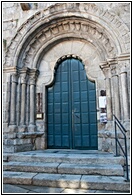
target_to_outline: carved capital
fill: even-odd
[[[118,58],[118,64],[119,74],[126,73],[129,65],[130,63],[130,55],[128,54],[121,54]]]
[[[21,80],[21,83],[26,83],[27,79],[27,76],[29,72],[29,68],[25,67],[21,69],[20,68],[19,72]]]
[[[108,63],[109,62],[104,61],[106,62],[101,62],[100,65],[99,65],[103,72],[105,76],[105,78],[111,78],[111,72],[110,67]]]
[[[35,85],[36,81],[37,78],[39,74],[39,70],[35,69],[31,69],[29,73],[29,84],[31,85]]]
[[[27,77],[26,72],[25,74],[21,74],[20,76],[21,80],[21,84],[25,84],[26,82],[26,75]]]
[[[128,64],[127,62],[123,62],[122,61],[118,62],[118,64],[119,74],[126,73],[127,72],[127,68]]]
[[[17,73],[13,73],[11,77],[12,79],[11,78],[12,83],[17,83],[18,81],[18,77]]]
[[[114,58],[110,58],[112,59],[108,59],[108,63],[110,68],[112,77],[118,75],[117,64],[117,60]]]

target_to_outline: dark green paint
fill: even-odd
[[[47,122],[48,128],[48,148],[52,148],[57,149],[55,148],[74,149],[97,149],[98,144],[97,143],[97,127],[96,100],[95,83],[90,81],[87,79],[83,64],[77,59],[71,58],[72,59],[67,59],[60,63],[56,72],[55,78],[55,82],[53,86],[48,88],[48,124]]]

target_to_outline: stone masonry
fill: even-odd
[[[130,105],[129,101],[130,95],[130,8],[131,4],[127,2],[109,3],[105,2],[101,3],[58,3],[54,2],[48,3],[18,3],[2,2],[3,12],[3,136],[4,152],[13,152],[33,150],[43,149],[47,149],[47,86],[51,84],[54,80],[54,75],[56,66],[60,60],[70,57],[82,59],[82,61],[85,66],[86,73],[89,80],[95,81],[96,85],[98,136],[98,149],[104,151],[114,152],[115,148],[113,114],[115,114],[127,130],[128,146],[130,150]],[[100,123],[99,118],[99,104],[98,100],[101,90],[106,90],[107,104],[107,123]],[[42,93],[42,107],[43,119],[36,119],[36,97],[37,93]],[[123,143],[121,134],[118,135]]]

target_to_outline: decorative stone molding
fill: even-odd
[[[18,77],[17,73],[13,73],[12,76],[12,80],[11,78],[12,83],[17,83],[18,81]]]
[[[84,33],[88,28],[90,34],[90,31],[93,36],[97,35],[97,39],[102,39],[102,46],[108,48],[107,53],[110,53],[115,46],[115,53],[118,50],[121,54],[121,50],[125,52],[129,51],[130,39],[129,29],[122,22],[118,17],[106,10],[102,9],[93,3],[65,3],[63,4],[56,4],[50,7],[45,10],[38,12],[33,16],[26,21],[18,30],[17,34],[15,36],[12,40],[7,50],[5,62],[5,66],[10,66],[13,62],[17,62],[17,58],[19,58],[20,48],[20,44],[26,44],[29,35],[31,38],[32,33],[37,29],[36,34],[30,45],[31,50],[29,50],[29,43],[27,43],[26,52],[23,58],[25,63],[28,55],[29,57],[29,51],[33,50],[32,43],[36,47],[40,41],[50,39],[53,34],[55,38],[63,29],[64,33],[69,30],[71,25],[71,30],[75,33],[79,31]],[[63,24],[58,24],[58,27],[55,25],[53,25],[47,29],[46,28],[50,22],[55,20],[56,25],[58,21],[54,19],[60,16],[67,18],[68,16],[68,12],[70,17],[74,13],[75,17],[79,17],[86,18],[91,18],[96,27],[88,26],[86,24],[74,23],[63,22]],[[104,30],[104,32],[99,31],[97,26],[98,22]],[[114,29],[117,29],[117,35],[113,34]],[[38,29],[44,27],[40,31],[40,36]],[[88,25],[91,21],[90,19]],[[27,33],[27,28],[29,30]],[[83,36],[82,33],[79,34]],[[40,37],[38,40],[38,35]],[[74,32],[73,30],[72,28],[74,28]],[[104,34],[105,31],[105,36]]]
[[[72,54],[66,55],[65,55],[58,59],[57,63],[56,61],[55,70],[59,64],[65,59],[69,58],[73,58],[77,59],[83,63],[81,58],[78,56]]]
[[[120,54],[122,55],[118,56],[117,60],[118,62],[118,66],[119,74],[126,73],[127,71],[128,66],[130,66],[130,54]]]
[[[105,76],[105,78],[111,78],[111,72],[110,68],[109,63],[105,61],[106,62],[101,62],[100,65],[99,65],[103,72]]]
[[[85,39],[89,42],[91,42],[94,46],[102,51],[103,50],[102,54],[106,54],[114,56],[116,52],[115,50],[115,46],[113,45],[112,40],[108,39],[106,35],[101,27],[92,25],[86,21],[82,21],[82,22],[76,19],[74,20],[70,20],[69,18],[69,21],[61,21],[49,27],[50,28],[43,29],[43,31],[39,32],[37,36],[33,38],[33,40],[29,43],[27,48],[23,56],[23,62],[21,63],[22,62],[18,63],[21,65],[22,64],[25,66],[32,66],[31,62],[34,62],[35,57],[38,52],[40,48],[44,47],[46,42],[47,43],[49,40],[53,40],[53,38],[58,37],[55,39],[59,39],[58,36],[62,34],[66,35],[74,38],[75,36],[80,38]],[[53,30],[54,28],[54,32]]]
[[[117,65],[117,61],[116,58],[112,58],[114,59],[108,59],[109,67],[110,65],[111,73],[112,77],[118,75]]]
[[[36,84],[36,80],[39,74],[39,70],[35,69],[31,69],[29,73],[29,84],[31,85],[35,85]]]
[[[18,68],[13,66],[9,66],[11,67],[4,67],[3,69],[3,73],[11,73],[9,74],[14,73],[18,73]]]

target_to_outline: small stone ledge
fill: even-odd
[[[45,133],[43,132],[25,132],[23,133],[17,133],[17,138],[33,138],[40,137]]]

